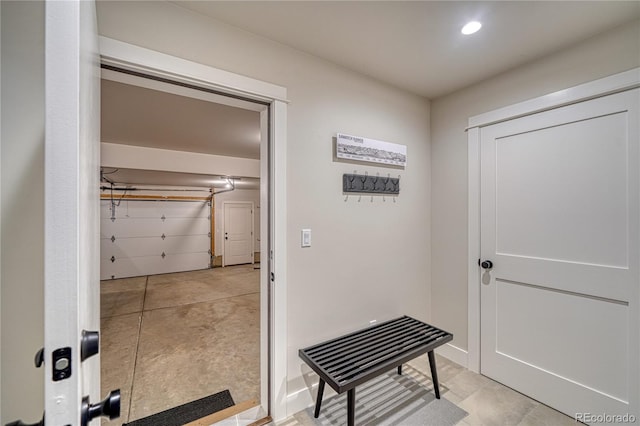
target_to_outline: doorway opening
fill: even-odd
[[[265,207],[261,179],[265,173],[261,153],[268,152],[268,104],[228,96],[103,66],[102,75],[101,292],[102,367],[102,389],[122,388],[122,415],[117,424],[126,423],[227,390],[238,407],[257,406],[265,400],[264,371],[268,356],[261,343],[264,313],[261,292],[267,291],[266,269],[259,269],[261,241],[268,241],[269,229],[268,214],[254,213]],[[251,205],[250,214],[244,209],[242,242],[227,250],[228,234],[238,221],[235,216],[227,216],[227,206]]]

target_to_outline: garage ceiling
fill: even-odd
[[[254,159],[260,159],[260,117],[259,112],[137,86],[103,79],[101,90],[101,141],[105,142],[172,150]]]

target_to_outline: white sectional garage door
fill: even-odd
[[[209,268],[211,259],[210,252],[211,243],[210,230],[210,203],[205,201],[144,200],[122,200],[112,213],[111,200],[101,200],[101,279],[110,279],[204,269]]]

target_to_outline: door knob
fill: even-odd
[[[483,269],[491,269],[493,268],[493,264],[492,261],[488,260],[484,260],[486,261],[482,261],[480,265]]]
[[[96,404],[90,404],[88,395],[82,399],[81,416],[81,426],[87,426],[92,419],[102,416],[107,417],[111,420],[118,418],[120,416],[121,404],[121,396],[120,391],[119,389],[111,391],[107,397],[102,401]]]

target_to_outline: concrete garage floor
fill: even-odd
[[[121,388],[122,406],[120,419],[102,422],[109,425],[119,425],[228,389],[236,403],[251,400],[259,401],[260,391],[259,272],[250,264],[208,270],[111,280],[101,282],[101,391],[104,396],[111,390]]]

